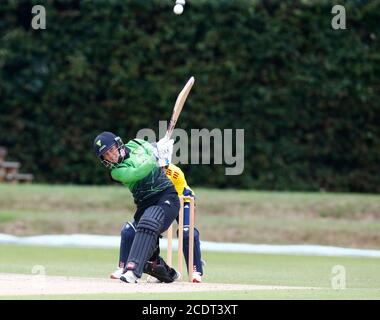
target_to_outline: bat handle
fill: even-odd
[[[168,130],[165,135],[165,137],[168,141],[170,139],[171,135],[172,132],[168,132],[170,131]]]

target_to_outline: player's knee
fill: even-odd
[[[145,210],[145,211],[141,218],[137,227],[137,232],[141,232],[154,233],[158,234],[163,224],[164,220],[164,211],[161,207],[157,206],[152,206]]]

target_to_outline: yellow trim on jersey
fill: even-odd
[[[178,194],[179,195],[183,195],[184,188],[192,190],[191,189],[188,185],[184,174],[182,170],[177,166],[171,163],[170,163],[167,169],[165,169],[165,172],[167,176],[172,182]]]

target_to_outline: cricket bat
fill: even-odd
[[[169,140],[175,127],[177,121],[184,105],[188,95],[193,85],[195,80],[193,76],[187,81],[187,83],[186,84],[179,94],[175,103],[175,104],[169,124],[165,136]]]

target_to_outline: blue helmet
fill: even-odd
[[[103,132],[97,136],[94,140],[94,150],[96,155],[100,160],[106,167],[111,167],[116,164],[104,159],[104,154],[109,150],[115,145],[116,145],[119,153],[119,157],[117,163],[118,164],[122,162],[126,157],[128,152],[124,144],[121,139],[121,138],[110,132]]]

